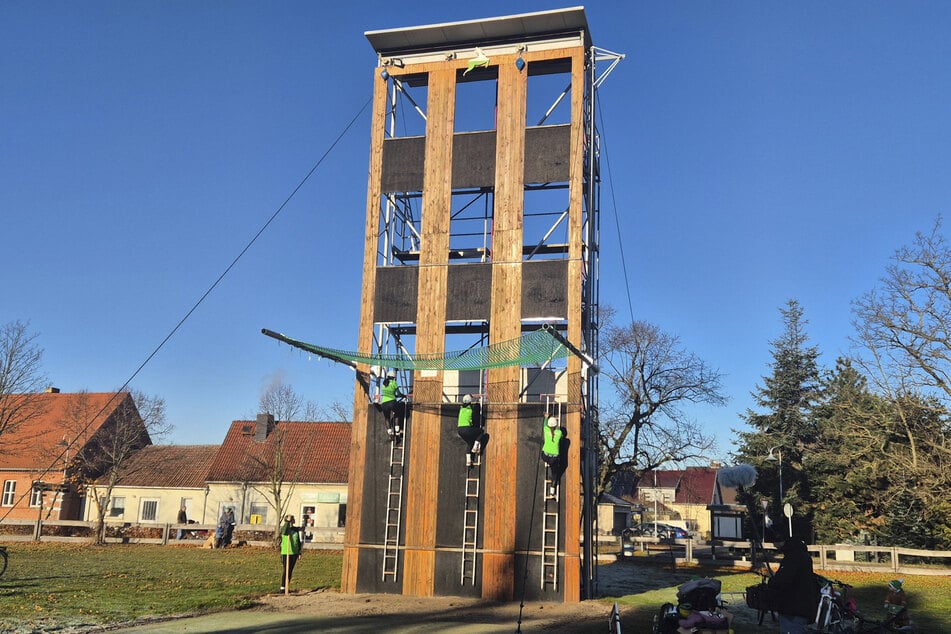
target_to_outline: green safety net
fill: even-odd
[[[347,351],[306,343],[266,329],[262,333],[305,351],[336,361],[352,365],[360,363],[396,369],[415,370],[473,370],[497,368],[516,365],[521,366],[540,365],[553,359],[568,357],[569,350],[554,336],[550,328],[542,328],[513,339],[481,347],[438,354],[417,355],[413,358],[398,354],[373,354]]]

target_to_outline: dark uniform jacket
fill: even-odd
[[[788,539],[780,550],[784,556],[777,572],[768,582],[777,612],[785,615],[805,617],[810,620],[815,617],[818,600],[817,586],[813,569],[812,559],[805,544],[802,539],[796,537]]]

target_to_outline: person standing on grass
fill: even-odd
[[[294,525],[295,521],[294,515],[285,515],[285,517],[280,529],[281,545],[281,559],[282,567],[280,592],[288,593],[291,578],[297,562],[300,557],[302,548],[300,536],[300,529]]]
[[[235,524],[235,517],[232,509],[228,506],[223,512],[219,518],[216,534],[217,539],[216,544],[216,548],[222,548],[230,545]]]
[[[811,556],[804,541],[797,537],[789,537],[779,549],[783,556],[778,571],[769,581],[769,588],[775,598],[776,610],[779,616],[780,634],[805,634],[807,625],[815,618],[818,602],[818,596]]]

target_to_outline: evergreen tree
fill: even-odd
[[[863,534],[875,533],[885,520],[877,500],[879,490],[887,487],[882,460],[876,449],[880,439],[877,429],[881,411],[888,407],[887,402],[869,391],[867,378],[856,370],[849,359],[839,358],[834,369],[822,383],[819,402],[814,411],[817,439],[810,451],[804,456],[804,469],[809,475],[813,500],[805,503],[813,517],[813,526],[818,543],[831,543],[855,541]]]
[[[808,345],[809,338],[804,327],[808,324],[798,300],[789,300],[784,308],[780,309],[784,326],[783,335],[770,343],[773,360],[770,365],[772,372],[753,394],[762,412],[748,410],[743,417],[746,423],[753,428],[753,432],[739,432],[740,449],[734,457],[757,468],[759,475],[756,485],[747,495],[760,497],[769,501],[769,514],[775,525],[775,537],[784,535],[782,509],[784,501],[792,503],[796,514],[794,533],[803,537],[804,525],[810,521],[809,509],[800,502],[811,502],[809,483],[802,466],[803,454],[816,442],[816,431],[812,413],[819,391],[818,347]],[[779,499],[780,463],[766,460],[771,448],[775,457],[781,453],[783,496]]]

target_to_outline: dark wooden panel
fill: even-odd
[[[560,182],[569,180],[570,125],[564,125],[533,127],[527,129],[525,135],[525,184],[549,183]]]
[[[495,131],[456,133],[453,138],[452,188],[456,189],[467,188],[493,187],[495,183],[496,150],[497,136]]]
[[[567,318],[568,310],[568,260],[544,260],[543,261],[525,262],[522,267],[522,293],[521,302],[522,318],[528,319],[550,317]],[[576,282],[580,287],[580,279]]]
[[[381,191],[385,193],[398,192],[421,191],[423,187],[423,174],[425,151],[425,137],[402,137],[386,139],[383,143],[382,160]]]
[[[383,554],[383,549],[360,548],[358,557],[359,567],[359,577],[354,591],[358,593],[388,593],[399,594],[403,592],[402,575],[399,575],[400,579],[394,582],[389,576],[385,582],[382,578]],[[402,550],[399,555],[399,570],[403,571],[403,555]]]
[[[491,303],[491,264],[476,263],[472,264],[457,264],[448,267],[446,319],[451,321],[462,320],[481,321],[489,319]]]
[[[383,545],[385,538],[385,530],[390,452],[390,444],[385,431],[386,427],[382,413],[376,405],[369,408],[367,427],[367,445],[365,455],[366,459],[364,473],[365,488],[363,496],[358,500],[353,500],[350,504],[359,504],[361,512],[360,543]],[[404,440],[407,445],[406,451],[408,456],[411,443],[411,430],[407,429]],[[400,514],[405,517],[405,506]]]
[[[417,313],[418,274],[420,270],[414,266],[399,266],[395,267],[376,267],[376,282],[374,302],[374,322],[415,322]]]
[[[435,596],[459,596],[477,598],[481,597],[481,554],[476,555],[476,577],[474,586],[468,579],[465,583],[461,583],[460,569],[461,553],[452,551],[437,551],[435,559],[435,574],[434,578]]]
[[[534,127],[525,129],[525,184],[563,182],[569,179],[570,125],[561,125]],[[496,151],[497,135],[495,131],[455,133],[453,140],[452,185],[453,189],[491,187],[495,185]],[[425,137],[403,137],[384,140],[383,146],[383,161],[381,186],[382,192],[413,192],[422,190],[425,153]]]

